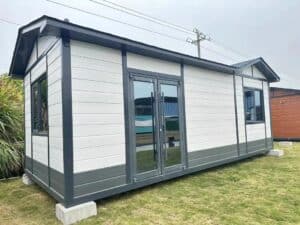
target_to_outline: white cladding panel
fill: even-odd
[[[33,159],[45,165],[48,165],[48,137],[46,136],[37,136],[33,135],[32,138],[32,142],[33,146],[32,147],[33,155]]]
[[[24,79],[24,97],[25,103],[24,101],[25,110],[25,114],[24,112],[25,118],[25,152],[26,156],[27,156],[31,158],[31,91],[30,78],[30,74],[27,74]]]
[[[133,53],[127,53],[127,65],[129,68],[133,68],[143,70],[154,72],[167,74],[180,76],[181,74],[180,64],[167,61],[149,57],[144,56],[135,54]]]
[[[120,51],[92,44],[75,41],[71,40],[71,59],[72,81],[72,91],[73,131],[74,167],[74,173],[98,169],[116,165],[125,164],[125,141],[123,97],[122,64],[122,57]]]
[[[188,152],[235,144],[236,144],[236,134],[234,98],[233,77],[232,75],[224,74],[185,65],[184,68],[185,93],[186,113],[187,140]]]
[[[253,77],[262,79],[266,79],[266,78],[255,66],[251,67],[253,68]]]
[[[260,123],[256,124],[247,124],[247,141],[253,141],[258,140],[265,139],[265,124],[263,123]]]
[[[236,76],[236,92],[237,110],[238,125],[239,137],[239,142],[242,143],[246,143],[245,128],[245,120],[244,101],[244,95],[243,90],[242,77],[238,76]]]
[[[244,78],[244,87],[254,88],[262,90],[262,81],[249,78],[245,78],[244,76],[243,80]]]
[[[271,126],[270,110],[269,97],[269,86],[267,82],[263,82],[264,99],[265,118],[266,128],[266,132],[267,138],[268,138],[272,137]]]
[[[40,56],[50,48],[59,38],[58,38],[54,36],[44,36],[40,37],[37,41],[38,55],[39,56]]]
[[[47,57],[48,63],[48,101],[49,125],[49,143],[50,167],[62,173],[63,173],[64,169],[63,160],[63,149],[62,118],[62,92],[61,88],[62,68],[62,43],[60,39],[55,45],[48,53]],[[55,40],[56,41],[55,37],[51,38],[46,39],[53,44]],[[46,42],[44,46],[47,46]],[[41,43],[38,44],[41,45]]]

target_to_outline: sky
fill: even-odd
[[[194,27],[210,36],[212,41],[202,41],[201,57],[222,63],[231,64],[258,57],[263,57],[267,62],[286,82],[299,81],[300,88],[300,76],[298,69],[300,54],[300,30],[297,25],[300,18],[300,0],[197,0],[180,1],[170,0],[108,0],[113,2],[165,21],[182,26],[192,31]],[[1,20],[6,20],[23,25],[43,15],[47,15],[61,19],[68,18],[71,22],[153,45],[179,52],[195,56],[197,52],[196,46],[186,42],[187,38],[195,38],[195,35],[186,33],[127,14],[95,3],[96,2],[108,4],[105,0],[53,0],[97,15],[97,16],[64,7],[45,0],[0,0],[0,28],[1,32],[0,39],[0,74],[8,71],[16,39],[19,25],[7,23]],[[171,38],[157,33],[167,34]],[[147,29],[139,29],[135,27],[142,27]],[[105,19],[108,17],[114,20]],[[122,21],[117,22],[112,20]]]

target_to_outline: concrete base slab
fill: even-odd
[[[56,204],[56,217],[65,225],[69,225],[79,221],[86,218],[97,215],[97,210],[96,203],[92,201],[90,202],[89,202],[74,206],[69,208],[65,208],[62,204]]]
[[[33,182],[25,172],[22,177],[22,181],[25,185],[29,185],[33,184]]]
[[[284,155],[284,151],[282,150],[276,149],[272,149],[274,150],[270,150],[268,153],[269,156],[273,156],[280,157]]]
[[[280,141],[279,144],[281,146],[292,146],[293,144],[293,142],[289,141]]]

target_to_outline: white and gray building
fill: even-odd
[[[25,173],[66,208],[131,190],[212,167],[240,160],[268,152],[273,145],[271,128],[269,98],[269,83],[278,81],[279,77],[263,59],[259,58],[233,65],[227,65],[171,51],[46,16],[42,17],[20,28],[10,69],[10,76],[24,80],[25,104],[25,149],[26,156]]]

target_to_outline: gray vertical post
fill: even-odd
[[[71,70],[71,66],[70,43],[70,39],[65,34],[62,38],[62,88],[62,105],[63,127],[63,151],[64,173],[64,203],[65,207],[71,206],[73,202],[74,191],[73,162],[73,135],[72,112],[72,101]]]
[[[235,116],[236,132],[237,148],[238,156],[240,156],[240,151],[239,136],[238,121],[237,106],[236,89],[236,71],[233,75],[233,84],[234,88],[233,86],[234,94],[234,104]]]

